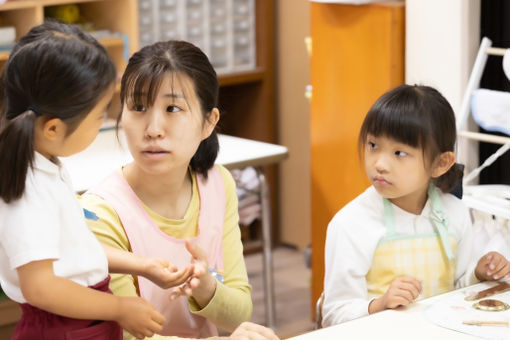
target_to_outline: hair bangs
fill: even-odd
[[[428,149],[435,144],[432,140],[427,140],[433,135],[431,126],[423,116],[426,116],[420,94],[417,96],[413,88],[397,92],[391,91],[381,97],[372,107],[367,114],[362,126],[359,137],[359,147],[361,151],[367,140],[368,135],[372,135],[376,137],[382,136],[416,148]]]
[[[130,73],[123,81],[123,84],[121,93],[122,103],[129,103],[129,105],[141,105],[147,107],[153,106],[166,71],[161,65],[154,64],[156,65],[144,65],[135,72]]]
[[[417,117],[411,113],[396,114],[392,114],[388,111],[371,111],[367,116],[365,127],[365,131],[363,131],[363,142],[366,142],[368,135],[373,135],[375,138],[380,136],[392,139],[401,143],[409,145],[413,147],[422,147],[427,145],[425,138],[428,134],[428,130]]]

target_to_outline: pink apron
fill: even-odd
[[[74,319],[57,315],[40,309],[25,303],[20,305],[22,310],[22,316],[16,327],[12,340],[122,340],[122,330],[116,322],[112,321],[105,321]],[[91,287],[90,288],[105,292],[111,293],[108,287],[110,278],[109,275],[106,279]]]
[[[150,217],[134,192],[118,170],[89,192],[104,198],[113,208],[119,216],[130,243],[132,252],[140,256],[164,258],[168,260],[179,268],[189,265],[192,259],[190,254],[185,248],[185,240],[173,238],[159,229]],[[208,255],[208,263],[212,274],[218,273],[217,277],[223,273],[223,262],[222,243],[225,206],[225,192],[223,180],[218,169],[214,166],[208,173],[208,180],[197,174],[197,181],[200,198],[200,210],[198,222],[198,235],[191,240],[203,249]],[[143,277],[138,277],[140,295],[148,301],[165,316],[166,322],[163,326],[162,335],[197,338],[214,336],[218,334],[216,326],[204,317],[195,315],[190,312],[187,297],[181,297],[174,301],[170,301],[170,290],[164,290]]]

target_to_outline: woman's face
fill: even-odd
[[[183,170],[187,168],[201,141],[211,134],[218,119],[216,108],[206,120],[201,111],[199,100],[196,94],[191,79],[185,75],[168,73],[163,79],[154,103],[151,107],[146,107],[129,99],[124,104],[121,123],[126,135],[129,148],[136,164],[144,171],[150,174],[164,174],[178,169]]]

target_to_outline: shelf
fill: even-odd
[[[39,4],[35,1],[10,1],[6,3],[1,5],[0,6],[0,11],[4,11],[22,9],[31,8],[36,6]]]
[[[102,38],[97,40],[106,48],[117,47],[123,47],[124,42],[122,38],[116,37],[113,37],[109,38]],[[0,54],[0,62],[4,61],[8,61],[7,60],[10,54],[10,51],[1,51]],[[116,92],[121,92],[120,91],[120,86],[118,90],[116,88]]]
[[[39,5],[46,6],[53,6],[60,5],[75,4],[84,3],[97,2],[97,0],[71,0],[73,1],[67,0],[38,0],[40,1],[36,1]]]
[[[1,52],[0,53],[0,62],[7,61],[8,58],[10,54],[10,51],[3,51]]]
[[[12,0],[0,5],[0,11],[13,10],[29,8],[40,6],[45,6],[43,7],[50,6],[60,5],[75,4],[84,3],[97,2],[97,0],[71,0],[73,1],[67,0],[41,0],[37,1],[23,0],[24,1],[18,0]]]
[[[118,37],[111,37],[107,38],[101,38],[97,39],[105,48],[112,47],[122,47],[124,46],[124,42],[122,38]]]
[[[264,79],[265,71],[263,68],[257,68],[250,71],[225,74],[219,74],[218,77],[220,86],[228,86],[241,84],[248,83],[260,82]]]

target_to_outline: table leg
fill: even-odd
[[[259,191],[261,202],[262,226],[263,259],[263,261],[265,302],[266,320],[266,326],[275,330],[276,325],[275,318],[274,283],[273,276],[272,256],[271,237],[271,212],[269,190],[268,184],[262,168],[256,168],[260,184],[260,191]]]

